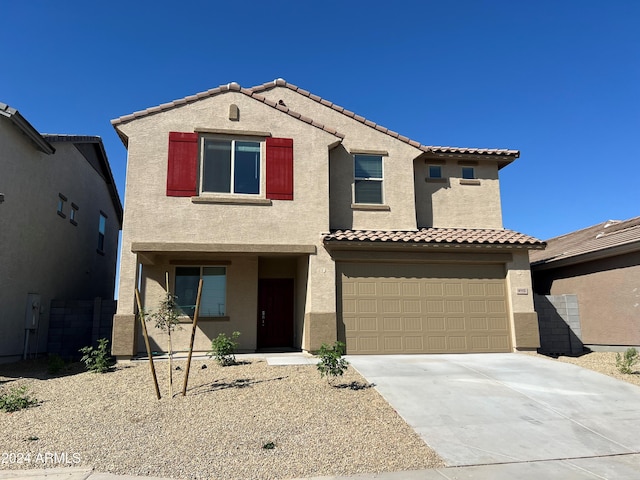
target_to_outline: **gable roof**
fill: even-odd
[[[497,158],[499,168],[504,167],[520,156],[519,150],[503,149],[475,148],[465,148],[449,146],[440,146],[424,145],[398,133],[388,129],[327,100],[311,93],[280,78],[273,81],[249,88],[242,88],[238,83],[234,82],[192,95],[114,119],[111,122],[126,148],[128,139],[117,127],[122,124],[157,113],[164,112],[183,105],[231,91],[239,92],[295,118],[334,135],[341,140],[346,137],[335,129],[323,124],[292,110],[284,105],[267,99],[259,93],[278,87],[285,87],[374,129],[410,145],[420,150],[426,154],[439,155],[465,155],[484,156]]]
[[[0,102],[0,116],[6,117],[34,144],[37,149],[46,154],[51,154],[55,152],[55,148],[47,142],[44,137],[15,109],[6,104]]]
[[[430,153],[439,154],[443,153],[452,154],[465,154],[506,157],[499,165],[500,169],[505,166],[520,156],[519,150],[502,149],[464,148],[448,146],[437,146],[425,145],[384,127],[374,122],[352,112],[332,102],[314,94],[288,82],[281,78],[275,80],[258,86],[250,88],[251,92],[260,93],[278,87],[285,87],[301,95],[309,98],[344,115],[383,133],[415,147],[426,153]]]
[[[285,106],[267,99],[250,89],[242,88],[237,82],[233,82],[226,85],[221,85],[215,88],[163,104],[114,119],[110,122],[116,129],[123,143],[127,146],[127,137],[117,129],[117,126],[131,121],[140,118],[157,113],[167,111],[202,99],[211,97],[231,91],[238,92],[294,118],[324,131],[337,137],[341,140],[346,137],[334,129],[296,112]]]
[[[62,134],[42,134],[43,138],[52,143],[61,142],[66,142],[73,143],[78,149],[89,163],[97,172],[102,178],[106,184],[120,225],[122,225],[123,217],[123,209],[106,153],[101,137],[97,136],[64,135]]]
[[[476,229],[454,228],[440,228],[430,227],[412,231],[397,230],[393,231],[385,230],[336,230],[324,236],[324,243],[341,242],[352,242],[400,244],[448,244],[471,245],[503,245],[533,248],[544,248],[545,243],[533,237],[507,229]]]
[[[531,252],[530,259],[532,267],[549,265],[549,268],[558,264],[572,264],[590,260],[595,256],[600,258],[614,255],[622,249],[640,249],[640,217],[635,217],[624,221],[610,220],[596,225],[547,240],[547,250],[538,252]]]

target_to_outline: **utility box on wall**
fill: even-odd
[[[25,329],[30,330],[37,330],[39,324],[39,320],[41,308],[41,298],[40,294],[30,293],[27,296],[27,300],[25,310]]]

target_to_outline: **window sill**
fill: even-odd
[[[430,183],[447,183],[449,179],[445,178],[433,178],[427,177],[426,179],[425,177],[425,182]]]
[[[96,250],[96,251],[99,255],[104,256],[105,256],[105,252],[103,250],[97,249]]]
[[[57,211],[57,213],[61,218],[66,219],[66,215],[60,211]]]
[[[380,204],[351,204],[351,206],[352,210],[369,211],[390,211],[390,207],[388,205]]]
[[[78,226],[78,224],[75,220],[71,219],[70,222],[72,225],[77,226]]]
[[[233,196],[208,196],[197,196],[191,197],[192,203],[201,204],[220,204],[243,205],[271,206],[273,202],[269,199],[261,198],[239,197]]]
[[[211,321],[226,322],[230,321],[230,317],[228,316],[217,316],[215,317],[198,317],[198,322],[203,321]],[[193,323],[193,319],[191,317],[187,316],[180,316],[179,319],[179,323],[182,324],[191,324]]]
[[[481,184],[480,180],[474,179],[460,179],[460,185],[474,185],[478,186],[481,185]]]

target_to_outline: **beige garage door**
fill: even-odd
[[[426,264],[414,265],[341,263],[337,266],[341,280],[341,313],[348,354],[434,353],[511,352],[511,346],[505,284],[505,270],[503,265],[456,265]]]

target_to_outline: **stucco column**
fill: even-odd
[[[337,340],[336,309],[335,263],[323,246],[319,245],[317,254],[309,256],[309,262],[306,306],[304,319],[303,340],[303,349],[307,351],[317,351],[323,343],[332,344]]]
[[[136,354],[136,331],[135,298],[136,277],[138,265],[137,256],[131,252],[131,244],[123,240],[120,267],[117,312],[113,319],[112,342],[112,355],[121,358],[127,358]]]
[[[540,343],[537,312],[535,312],[533,300],[533,293],[528,254],[527,250],[513,251],[512,261],[506,264],[507,272],[506,278],[509,291],[509,304],[512,317],[512,343],[515,349],[522,350],[528,350],[540,347]]]

